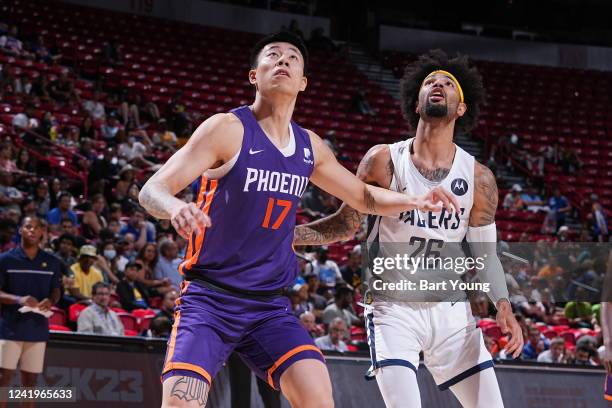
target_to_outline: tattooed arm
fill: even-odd
[[[295,228],[294,245],[321,245],[351,239],[359,229],[361,223],[362,213],[343,203],[337,212],[327,217]],[[357,172],[357,177],[364,182],[372,185],[389,188],[394,170],[388,145],[376,145],[369,150],[359,164]]]
[[[469,226],[474,227],[479,227],[488,225],[494,223],[496,210],[498,205],[498,191],[495,177],[490,169],[476,161],[475,172],[475,186],[474,201],[470,215]]]

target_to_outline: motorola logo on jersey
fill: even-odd
[[[451,186],[451,190],[455,195],[460,196],[464,195],[468,190],[468,184],[466,180],[462,178],[457,178],[452,181]]]

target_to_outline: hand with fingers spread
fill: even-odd
[[[441,211],[444,207],[448,212],[455,210],[456,212],[460,212],[460,206],[454,195],[450,192],[441,187],[435,187],[430,192],[423,196],[417,198],[417,207],[422,211],[430,211],[434,212]]]
[[[210,218],[194,203],[184,203],[184,204],[175,208],[171,215],[171,223],[180,236],[188,240],[192,233],[201,233],[206,228],[211,226]]]
[[[509,335],[509,340],[504,349],[508,355],[512,355],[515,358],[519,357],[523,351],[524,341],[522,330],[512,311],[511,305],[507,299],[502,299],[496,303],[498,312],[496,317],[497,323],[504,334]]]

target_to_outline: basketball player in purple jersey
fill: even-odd
[[[279,33],[262,39],[253,49],[248,81],[256,87],[254,105],[240,107],[228,113],[214,115],[199,126],[186,145],[180,150],[146,183],[140,194],[140,202],[154,217],[171,220],[178,233],[189,240],[186,256],[179,269],[185,276],[162,372],[163,388],[163,407],[205,407],[210,383],[231,352],[235,351],[255,373],[284,394],[293,407],[332,407],[333,403],[330,379],[321,353],[290,310],[288,298],[283,296],[284,289],[293,284],[298,272],[296,259],[292,247],[296,208],[309,180],[364,213],[393,214],[417,208],[425,209],[458,208],[450,193],[439,187],[422,196],[414,197],[366,185],[338,163],[331,152],[317,135],[300,127],[291,120],[298,93],[305,90],[307,83],[305,72],[308,56],[302,40],[289,33]],[[200,187],[197,203],[185,203],[174,196],[199,177]]]
[[[609,401],[612,401],[612,251],[610,251],[607,263],[607,272],[604,280],[600,318],[604,345],[603,364],[607,373],[604,385],[604,398]]]

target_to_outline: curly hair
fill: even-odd
[[[412,130],[416,131],[420,116],[416,111],[416,106],[421,86],[426,77],[435,70],[444,70],[453,74],[461,86],[467,110],[463,116],[457,119],[455,126],[455,134],[466,133],[475,127],[479,111],[480,104],[484,102],[485,92],[481,75],[465,55],[459,55],[451,59],[443,50],[432,50],[425,54],[420,56],[418,60],[406,67],[400,85],[401,105],[403,116],[409,123]]]

